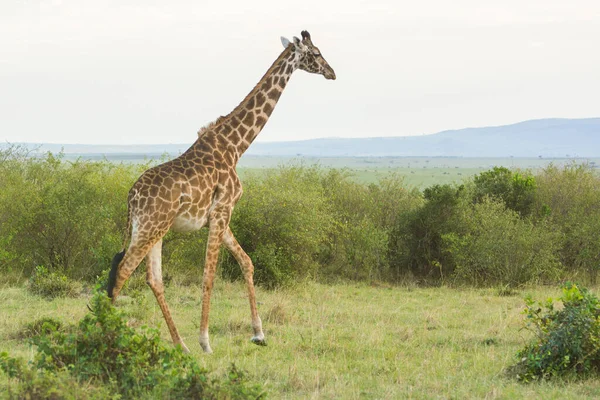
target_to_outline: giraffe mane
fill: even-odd
[[[225,116],[219,116],[216,120],[209,123],[202,127],[197,133],[198,137],[202,136],[207,132],[213,129],[219,125],[225,120]]]

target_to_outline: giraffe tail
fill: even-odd
[[[107,287],[108,296],[112,299],[112,293],[116,282],[118,267],[125,255],[128,244],[131,238],[132,221],[131,220],[131,207],[128,207],[127,221],[126,226],[125,237],[123,246],[123,250],[115,255],[112,260],[111,269],[109,273]]]
[[[108,296],[112,299],[112,294],[114,287],[116,283],[117,273],[118,267],[123,258],[125,254],[126,250],[123,250],[115,255],[112,261],[112,265],[109,274],[107,288]]]

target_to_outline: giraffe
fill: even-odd
[[[261,319],[258,314],[253,279],[254,264],[237,241],[229,227],[232,210],[242,194],[242,186],[236,172],[237,162],[264,127],[294,71],[300,69],[311,73],[323,75],[327,80],[336,80],[335,73],[312,42],[310,34],[306,31],[301,31],[302,40],[296,37],[291,42],[282,36],[283,51],[252,90],[233,111],[202,128],[198,133],[198,137],[191,147],[175,159],[146,170],[133,185],[128,195],[127,231],[122,251],[114,256],[106,290],[114,302],[126,281],[145,257],[147,270],[147,283],[153,292],[160,307],[174,344],[180,345],[185,352],[189,352],[176,327],[165,299],[161,265],[162,238],[171,229],[178,231],[193,231],[208,226],[208,236],[203,278],[202,307],[199,340],[202,350],[206,353],[211,353],[208,326],[211,294],[219,251],[222,244],[230,251],[242,269],[248,292],[253,332],[252,342],[259,345],[266,345]]]

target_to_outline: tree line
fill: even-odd
[[[232,230],[255,264],[255,283],[271,288],[309,279],[327,282],[343,280],[379,282],[513,287],[534,283],[553,282],[568,279],[595,283],[600,263],[600,176],[587,165],[569,164],[565,166],[551,165],[537,173],[496,167],[456,184],[434,185],[421,191],[406,185],[401,175],[391,174],[373,184],[361,184],[352,180],[352,171],[301,165],[285,166],[244,176],[244,194],[234,211],[231,222]],[[62,156],[49,153],[42,157],[33,157],[18,146],[0,151],[0,268],[8,281],[19,282],[42,270],[79,280],[92,281],[109,267],[112,256],[121,248],[126,221],[128,189],[149,164],[127,164],[104,161],[67,161]],[[183,234],[170,232],[163,241],[163,270],[167,278],[185,284],[201,283],[206,243],[206,231]],[[227,279],[241,279],[241,273],[233,257],[223,250],[219,265],[220,274]]]

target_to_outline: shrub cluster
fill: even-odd
[[[555,308],[555,300],[549,299],[544,303],[535,303],[531,298],[527,298],[525,311],[528,321],[528,328],[535,333],[535,338],[518,353],[519,362],[508,371],[522,381],[529,381],[562,376],[583,376],[600,373],[600,302],[597,297],[585,289],[571,283],[566,283],[562,289],[562,295],[558,301],[562,302],[562,308]]]
[[[122,244],[122,232],[126,217],[126,197],[137,168],[108,162],[65,161],[62,157],[49,154],[41,158],[29,157],[24,150],[15,148],[0,152],[0,239],[0,265],[13,275],[29,277],[37,266],[43,266],[51,272],[59,272],[78,279],[96,276],[110,264],[111,257]]]
[[[41,266],[37,266],[34,272],[30,278],[27,286],[28,290],[34,294],[41,296],[49,300],[62,297],[78,297],[82,289],[82,285],[77,281],[70,279],[65,275],[57,271],[51,272],[45,267]]]
[[[42,333],[32,338],[32,343],[38,347],[32,366],[25,364],[22,360],[9,357],[7,353],[0,354],[0,366],[5,373],[17,380],[18,385],[11,394],[11,398],[114,398],[106,395],[118,393],[121,398],[236,399],[261,398],[265,395],[259,386],[248,383],[243,374],[233,365],[226,378],[221,380],[210,378],[207,372],[199,366],[193,357],[185,354],[178,348],[162,343],[158,330],[146,329],[138,332],[128,326],[120,311],[113,307],[109,299],[98,286],[90,307],[93,311],[82,319],[72,333],[55,329],[52,324],[44,323]],[[73,393],[85,389],[85,393]]]
[[[288,283],[297,277],[308,277],[315,276],[318,266],[315,261],[321,247],[326,241],[333,222],[329,205],[326,200],[323,187],[319,184],[320,172],[317,168],[291,167],[275,171],[267,171],[262,177],[250,176],[244,181],[245,192],[237,206],[231,222],[231,227],[239,242],[255,263],[255,282],[270,287]],[[234,277],[240,276],[240,269],[233,257],[229,257],[223,267],[225,274]]]
[[[560,249],[558,255],[560,260],[571,279],[584,280],[596,284],[597,275],[600,268],[600,232],[600,179],[598,174],[585,165],[570,164],[562,168],[551,165],[539,174],[536,178],[537,183],[536,198],[536,211],[538,218],[547,220],[549,224],[548,228],[558,233],[562,236],[558,242]]]
[[[582,275],[594,282],[600,263],[600,244],[596,239],[600,233],[600,179],[589,167],[581,165],[568,165],[562,168],[551,165],[535,177],[530,174],[496,167],[458,185],[435,185],[424,190],[425,203],[398,221],[390,236],[390,264],[400,271],[418,280],[434,283],[444,282],[456,284],[517,286],[532,282],[553,281],[562,276],[581,279]]]
[[[233,213],[231,227],[238,240],[255,263],[255,282],[266,287],[274,287],[303,279],[384,281],[397,282],[408,279],[430,284],[453,284],[517,286],[534,281],[554,281],[558,276],[595,282],[600,262],[600,177],[587,166],[573,164],[562,167],[550,166],[535,176],[527,172],[493,168],[459,184],[431,186],[422,191],[406,187],[401,177],[392,174],[376,183],[368,185],[354,182],[350,171],[295,165],[244,176],[245,192]],[[30,277],[38,266],[44,269],[49,282],[64,283],[62,277],[90,279],[104,271],[122,244],[122,233],[125,228],[127,190],[147,165],[112,164],[108,162],[66,161],[60,156],[31,157],[15,148],[0,152],[0,254],[0,267],[7,277]],[[189,234],[169,233],[162,242],[166,278],[185,283],[201,283],[206,244],[206,230]],[[224,250],[218,270],[228,279],[241,279],[241,272],[235,260]]]
[[[467,210],[467,215],[463,215],[463,232],[451,232],[442,236],[442,244],[445,252],[451,257],[455,267],[453,278],[454,282],[479,286],[495,283],[511,287],[542,280],[547,281],[556,280],[560,274],[560,265],[556,257],[556,236],[552,231],[535,226],[531,221],[519,218],[519,214],[511,209],[505,208],[503,204],[487,198],[480,203],[475,204]]]

